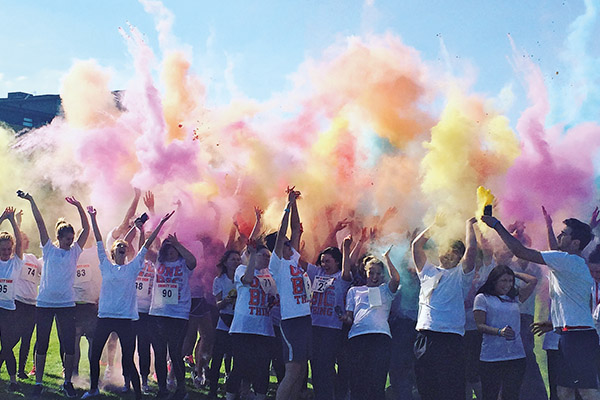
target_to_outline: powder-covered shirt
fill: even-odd
[[[590,307],[590,289],[594,282],[586,263],[582,257],[559,251],[545,251],[540,253],[549,269],[550,298],[552,303],[551,314],[552,323],[555,328],[570,326],[586,326],[593,327],[594,323]]]
[[[75,307],[73,284],[75,279],[77,265],[77,261],[82,250],[78,243],[74,242],[68,250],[57,248],[49,239],[42,248],[43,258],[44,264],[42,270],[41,279],[36,307],[49,308]]]
[[[151,306],[148,314],[152,315],[183,319],[189,319],[189,314],[191,306],[191,294],[188,282],[191,271],[187,268],[185,258],[181,257],[177,260],[172,262],[162,262],[158,261],[155,265],[155,275]]]
[[[222,299],[225,299],[230,293],[232,294],[236,293],[236,287],[234,282],[225,274],[222,274],[214,278],[212,292],[214,296],[222,295]],[[232,316],[234,313],[234,308],[232,303],[228,303],[224,308],[219,311],[220,316],[219,317],[216,329],[224,331],[229,331],[229,326],[223,321],[222,314]]]
[[[139,273],[135,282],[135,286],[137,297],[138,312],[143,313],[149,313],[152,297],[152,291],[153,287],[155,270],[154,264],[152,261],[145,259],[143,269]]]
[[[146,247],[143,247],[132,261],[123,265],[118,265],[110,262],[106,254],[103,243],[100,240],[97,244],[97,252],[100,263],[99,267],[102,275],[102,282],[99,300],[98,313],[98,318],[112,318],[138,320],[138,314],[135,283],[137,277],[140,271],[143,267],[144,258],[147,251]]]
[[[504,337],[496,334],[491,335],[484,332],[480,356],[481,361],[489,362],[504,361],[525,358],[525,353],[522,342],[520,332],[520,321],[519,300],[512,300],[507,296],[502,296],[502,300],[496,296],[480,293],[475,298],[473,311],[482,311],[486,313],[486,319],[485,324],[496,329],[501,329],[507,326],[511,327],[515,333],[515,340],[508,340]]]
[[[30,305],[36,305],[36,301],[38,293],[38,287],[40,283],[43,263],[41,259],[39,259],[33,254],[28,253],[23,255],[24,265],[21,271],[21,273],[15,284],[15,300]]]
[[[240,265],[236,270],[234,277],[234,283],[237,290],[237,299],[234,311],[234,317],[229,332],[234,333],[254,334],[265,336],[274,336],[273,326],[270,314],[270,298],[274,298],[276,291],[275,282],[268,269],[258,270],[254,270],[254,277],[251,284],[244,284],[242,280],[248,266]]]
[[[0,261],[0,308],[8,310],[16,310],[15,301],[15,284],[21,273],[24,263],[23,259],[20,258],[15,255],[6,261]]]
[[[468,292],[474,275],[474,270],[466,274],[460,264],[452,269],[446,269],[426,263],[418,275],[421,285],[419,297],[419,311],[416,328],[418,330],[427,330],[464,335],[465,327],[465,319],[464,298]]]
[[[313,294],[311,304],[311,309],[312,325],[329,328],[342,329],[342,323],[335,311],[336,305],[342,312],[345,308],[345,301],[346,295],[352,281],[345,281],[342,277],[342,272],[339,271],[331,275],[326,274],[325,269],[308,263],[307,272],[312,284]]]
[[[75,301],[78,303],[83,303],[98,304],[100,293],[100,289],[102,282],[102,278],[99,267],[98,249],[91,248],[83,249],[83,250],[78,259],[73,289],[74,289]]]
[[[284,320],[302,316],[306,316],[311,314],[310,299],[306,292],[305,281],[309,279],[302,269],[298,265],[300,255],[296,250],[290,260],[281,259],[273,251],[269,264],[269,270],[275,280],[280,296],[281,319]]]
[[[388,320],[392,302],[395,294],[390,291],[388,283],[383,283],[377,287],[359,286],[352,287],[347,291],[346,302],[346,310],[353,312],[353,323],[348,334],[348,338],[366,334],[379,333],[391,336]]]

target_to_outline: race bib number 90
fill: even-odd
[[[13,280],[9,279],[0,279],[0,301],[4,300],[5,301],[10,301],[14,299],[14,289]]]
[[[155,303],[163,305],[171,305],[178,304],[178,299],[179,295],[178,290],[178,283],[157,283],[154,289],[154,295]]]

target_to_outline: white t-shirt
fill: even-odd
[[[465,325],[465,319],[464,298],[468,292],[474,275],[474,270],[465,275],[461,264],[451,269],[446,269],[426,263],[418,276],[421,283],[419,298],[419,309],[416,330],[427,330],[464,335]]]
[[[184,258],[180,257],[178,260],[171,262],[163,262],[157,261],[155,268],[155,277],[153,285],[152,301],[149,314],[152,315],[183,319],[189,319],[189,314],[191,306],[191,294],[189,284],[188,284],[191,273],[187,266]]]
[[[269,296],[274,297],[276,293],[275,282],[267,268],[259,271],[255,270],[253,280],[250,285],[244,284],[242,280],[248,266],[240,265],[236,270],[234,277],[234,283],[237,290],[237,299],[232,323],[230,328],[229,333],[236,333],[253,334],[265,336],[274,336],[274,332],[270,314],[269,303]]]
[[[542,256],[549,269],[550,298],[552,303],[551,314],[552,323],[555,328],[570,326],[586,326],[593,327],[594,323],[590,306],[590,289],[594,283],[586,263],[582,257],[559,251],[543,251]]]
[[[283,320],[309,315],[311,314],[310,299],[306,292],[305,281],[309,279],[302,269],[297,265],[300,258],[299,253],[293,249],[294,253],[290,260],[280,259],[273,251],[269,264],[269,270],[275,280],[280,296],[281,318]]]
[[[383,283],[377,287],[359,286],[351,287],[348,291],[346,298],[346,310],[353,312],[354,319],[348,335],[348,338],[366,334],[377,333],[385,334],[391,336],[388,320],[392,302],[395,294],[391,292],[387,283]]]
[[[30,305],[35,305],[38,293],[38,287],[40,282],[43,263],[41,259],[39,259],[33,254],[27,253],[29,254],[24,254],[24,265],[21,271],[21,273],[15,284],[15,300]]]
[[[87,249],[83,249],[77,263],[77,267],[73,289],[74,289],[75,301],[79,303],[83,303],[98,304],[98,300],[100,295],[100,289],[102,282],[102,276],[100,272],[99,265],[98,251],[92,247]]]
[[[137,297],[138,312],[145,313],[149,313],[152,297],[152,291],[153,287],[155,270],[153,262],[146,259],[144,262],[144,267],[139,273],[137,279],[136,277],[135,285]]]
[[[42,270],[41,279],[37,301],[37,307],[48,308],[56,308],[75,307],[73,286],[77,267],[77,261],[82,250],[77,242],[73,243],[69,250],[64,250],[56,247],[49,239],[43,247],[43,260],[44,264]]]
[[[23,259],[19,258],[14,254],[8,261],[0,261],[0,308],[8,310],[16,310],[15,301],[15,284],[21,273],[24,263]]]
[[[143,247],[132,261],[123,265],[114,264],[109,261],[104,248],[103,244],[100,240],[97,244],[97,251],[100,264],[100,269],[102,276],[102,280],[98,311],[98,318],[113,318],[137,320],[139,317],[138,315],[135,282],[138,275],[143,266],[144,259],[147,249]]]
[[[480,356],[480,360],[488,362],[503,361],[525,358],[525,354],[520,333],[520,321],[519,300],[512,300],[507,296],[502,297],[505,301],[500,300],[497,296],[486,295],[480,292],[475,298],[473,310],[482,311],[486,312],[486,319],[485,324],[494,328],[499,329],[509,326],[515,331],[515,340],[508,340],[501,336],[483,333],[483,338]]]
[[[342,322],[335,312],[335,307],[339,306],[341,310],[345,309],[345,301],[346,295],[351,283],[342,279],[342,272],[340,271],[328,276],[322,268],[309,263],[307,270],[310,279],[312,283],[313,294],[311,304],[311,309],[312,325],[329,328],[342,329]]]
[[[484,265],[479,268],[479,270],[475,270],[474,275],[471,286],[466,296],[464,301],[465,311],[465,331],[474,330],[478,330],[473,316],[473,303],[478,290],[481,288],[486,281],[491,271],[495,266],[495,261],[493,261],[488,265]]]
[[[219,296],[217,295],[222,294],[222,299],[226,298],[232,290],[236,290],[235,284],[226,274],[222,274],[214,278],[212,292],[214,296]],[[224,308],[219,311],[219,314],[234,315],[234,309],[233,304],[229,303]],[[229,328],[220,316],[219,317],[216,329],[224,331],[229,331]]]

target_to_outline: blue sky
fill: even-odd
[[[194,1],[172,0],[163,3],[174,15],[172,32],[177,46],[191,50],[194,71],[203,77],[209,87],[209,101],[220,102],[228,100],[215,89],[223,85],[226,66],[231,65],[236,86],[249,97],[265,101],[272,93],[284,91],[292,85],[288,78],[307,57],[318,58],[324,49],[348,36],[392,32],[419,51],[423,59],[430,62],[449,62],[448,67],[460,75],[466,65],[474,66],[477,75],[473,90],[494,97],[507,85],[512,84],[517,98],[524,96],[518,78],[507,59],[512,53],[507,34],[511,35],[519,49],[536,62],[549,79],[564,66],[559,57],[567,36],[568,27],[584,10],[584,1],[523,0],[477,0],[318,1],[314,0],[266,1]],[[38,0],[22,1],[0,0],[0,96],[12,91],[23,91],[40,94],[59,92],[61,78],[76,60],[96,59],[99,64],[112,70],[112,89],[121,89],[133,72],[131,60],[118,29],[130,23],[142,31],[158,54],[160,49],[153,16],[145,12],[142,4],[132,0],[77,1],[57,0],[50,2]],[[522,110],[521,99],[513,107]],[[443,57],[442,42],[449,56]]]

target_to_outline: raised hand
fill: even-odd
[[[15,214],[15,210],[14,207],[9,206],[7,207],[6,207],[4,211],[0,217],[0,220],[8,219],[10,221],[14,221]]]
[[[154,204],[155,206],[154,196],[153,192],[149,191],[147,191],[144,196],[143,199],[143,201],[146,207],[150,212],[154,212]]]
[[[384,258],[388,258],[391,250],[393,247],[393,245],[391,245],[388,249],[383,255]]]
[[[81,207],[81,203],[73,196],[69,196],[71,197],[65,197],[65,199],[68,203],[73,205],[77,207]]]
[[[92,206],[88,206],[87,209],[88,214],[92,217],[95,217],[97,214],[97,210]]]
[[[15,218],[18,226],[21,226],[23,214],[23,210],[22,209],[15,213]]]
[[[343,239],[343,243],[342,244],[345,249],[349,250],[353,240],[352,235],[348,235]]]
[[[247,245],[247,249],[250,254],[252,254],[256,253],[257,249],[257,243],[255,239],[248,239],[246,245]]]
[[[337,222],[335,226],[334,231],[337,232],[341,231],[343,229],[350,223],[347,218],[345,218],[342,220]]]
[[[260,207],[256,206],[254,206],[255,217],[257,221],[260,221],[264,212]]]
[[[361,235],[359,241],[364,243],[365,242],[366,242],[369,237],[369,232],[367,227],[363,227],[361,230]]]
[[[491,228],[494,228],[499,221],[498,220],[498,219],[492,216],[488,216],[484,215],[482,216],[481,217],[481,221],[483,222]]]
[[[593,211],[591,219],[589,224],[591,228],[591,229],[595,229],[600,223],[599,215],[600,213],[600,209],[597,207],[595,207],[594,211]]]
[[[553,222],[551,217],[549,213],[547,211],[544,206],[541,206],[543,214],[546,224],[551,226]]]
[[[164,216],[161,220],[161,223],[165,223],[168,219],[170,219],[173,214],[174,214],[175,210],[172,211]],[[170,234],[169,236],[171,236]]]
[[[169,234],[167,238],[166,239],[171,245],[175,246],[179,244],[178,237],[177,239],[176,233],[172,233],[174,234]]]
[[[24,199],[28,200],[32,200],[33,198],[30,194],[22,191],[23,190],[18,190],[17,192],[17,196]]]

